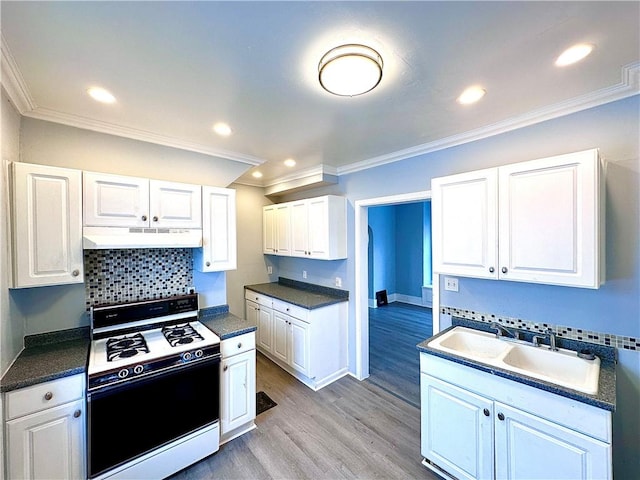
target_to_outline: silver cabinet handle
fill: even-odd
[[[76,277],[79,276],[80,272],[78,269],[76,269],[72,271],[72,276]]]
[[[207,261],[206,264],[206,265],[208,268],[211,264],[211,262]]]
[[[242,343],[240,343],[242,342],[238,343],[237,347],[239,350],[242,346]]]
[[[489,270],[490,273],[494,273],[495,270],[494,267],[490,267]]]
[[[508,270],[507,267],[502,267],[501,271],[506,274]]]
[[[49,391],[45,393],[44,398],[45,400],[50,401],[53,397],[53,393]]]
[[[157,216],[153,216],[153,220],[154,222],[158,222],[158,218]]]
[[[503,413],[499,413],[498,415],[498,419],[502,421],[505,419],[505,415]]]
[[[79,418],[81,415],[81,409],[80,411],[79,409],[75,411],[73,415],[75,419],[76,418]]]
[[[141,219],[143,220],[141,221],[147,221],[147,217],[146,215],[142,215]]]
[[[228,369],[228,365],[226,365],[223,367],[223,371],[227,371]]]

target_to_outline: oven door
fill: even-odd
[[[136,379],[88,393],[88,457],[89,477],[93,478],[111,469],[217,421],[219,417],[219,372],[220,356],[214,358],[187,364],[147,377]]]

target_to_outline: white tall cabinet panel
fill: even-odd
[[[291,255],[291,206],[288,202],[283,204],[276,204],[263,207],[263,253],[268,254],[275,254],[283,256],[287,256]]]
[[[202,220],[203,231],[202,248],[194,251],[194,263],[198,270],[205,272],[232,270],[237,268],[236,216],[236,191],[232,189],[204,186],[202,190],[203,199]]]
[[[130,177],[90,172],[83,172],[84,210],[84,225],[91,226],[144,227],[149,226],[149,180],[145,178]]]
[[[600,178],[601,165],[598,151],[594,149],[585,151],[440,178],[432,179],[433,267],[435,273],[588,288],[598,288],[604,279],[604,183]]]
[[[161,181],[149,180],[150,227],[175,228],[201,228],[203,220],[201,195],[203,186],[198,185]],[[203,187],[209,189],[213,187]]]
[[[13,236],[13,279],[12,286],[15,288],[77,283],[83,283],[82,218],[82,210],[81,171],[54,167],[21,163],[12,163],[13,200],[12,204]]]
[[[497,182],[497,169],[488,169],[432,179],[432,232],[433,272],[485,278],[497,278],[497,257],[498,253],[497,234],[498,221],[497,208],[498,191]]]
[[[298,201],[292,202],[290,206],[291,214],[291,223],[292,227],[291,234],[291,245],[292,255],[300,257],[307,257],[310,255],[309,246],[309,222],[308,205],[307,200]]]

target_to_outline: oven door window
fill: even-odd
[[[219,419],[219,358],[190,364],[138,380],[134,380],[90,394],[88,405],[89,466],[91,478],[214,422]]]

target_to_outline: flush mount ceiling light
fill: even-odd
[[[110,104],[115,103],[116,99],[109,91],[100,87],[92,87],[87,90],[88,94],[95,100],[102,103]]]
[[[259,171],[254,171],[252,174],[253,177],[256,178],[260,178],[264,175]]]
[[[457,98],[457,102],[463,105],[466,105],[474,103],[478,101],[486,94],[486,90],[479,86],[471,86],[464,90],[461,95]]]
[[[578,44],[571,47],[566,50],[556,59],[555,64],[557,66],[567,66],[575,63],[583,59],[589,55],[594,49],[594,45],[590,44]]]
[[[283,161],[284,165],[288,167],[292,167],[296,165],[296,161],[294,159],[290,158],[287,159]]]
[[[383,60],[377,51],[364,45],[356,44],[346,44],[330,50],[323,56],[318,65],[319,75],[319,82],[324,89],[333,94],[340,96],[356,96],[369,92],[379,84],[382,78]]]

